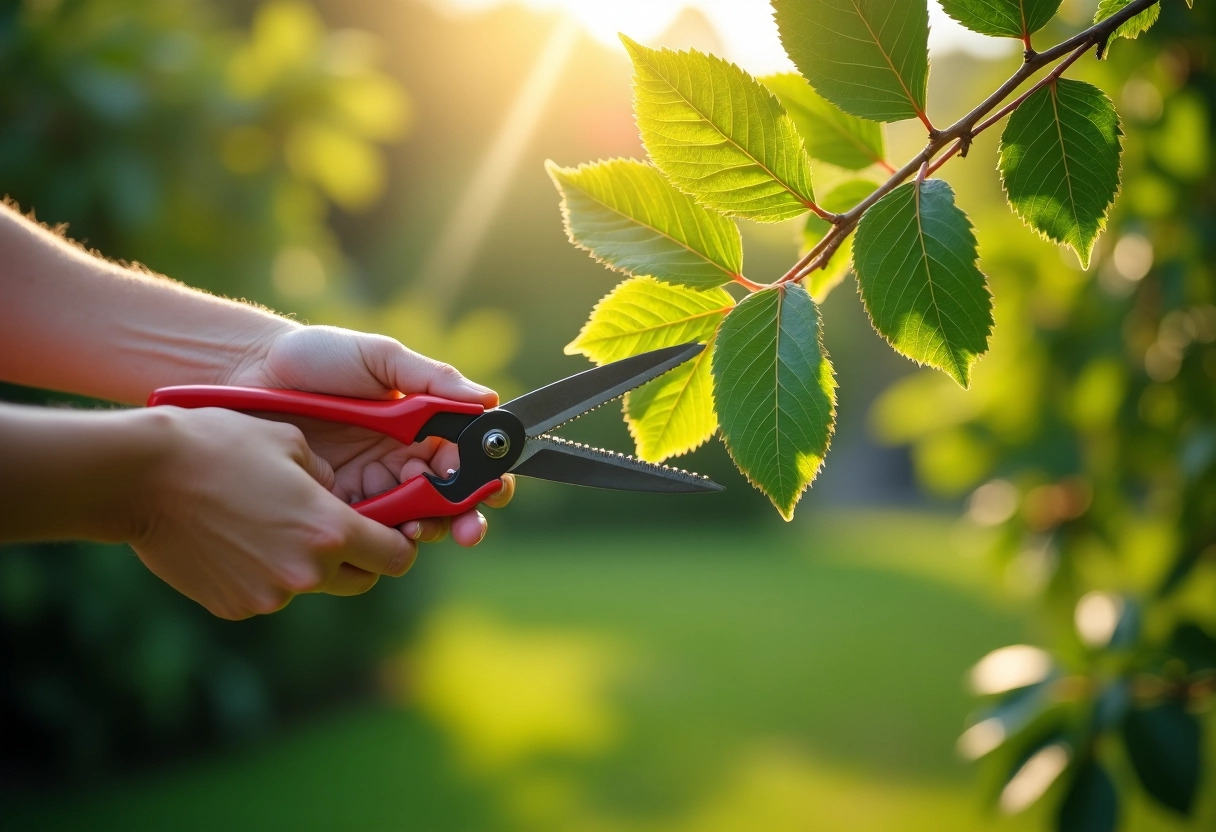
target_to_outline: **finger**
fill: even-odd
[[[395,528],[382,525],[351,510],[349,525],[345,536],[346,544],[336,553],[337,559],[369,572],[397,577],[405,574],[413,564],[417,553],[416,545]]]
[[[473,510],[452,518],[451,523],[451,533],[454,541],[464,547],[472,547],[481,542],[487,531],[487,520],[479,511]]]
[[[450,523],[447,517],[432,518],[410,521],[399,527],[403,535],[412,540],[422,543],[433,543],[441,541],[448,535]]]
[[[364,466],[362,473],[362,485],[364,497],[371,497],[388,491],[396,487],[399,483],[387,466],[377,460]]]
[[[335,472],[329,463],[314,453],[300,431],[292,426],[286,426],[295,433],[290,441],[292,459],[303,468],[308,474],[328,491],[333,490],[335,483]]]
[[[511,500],[514,494],[516,481],[514,475],[509,473],[503,475],[501,479],[502,483],[502,488],[482,501],[483,505],[494,509],[505,507]]]
[[[371,589],[378,581],[379,575],[364,570],[347,563],[342,563],[332,576],[315,591],[337,596],[352,596],[364,593]]]
[[[441,442],[435,449],[430,459],[429,465],[434,471],[446,474],[447,470],[458,469],[460,465],[459,448],[452,442]]]
[[[391,338],[382,337],[364,339],[360,344],[366,366],[380,381],[403,393],[423,392],[456,400],[478,403],[490,408],[498,403],[497,394],[488,388],[468,380],[453,367],[413,352]]]

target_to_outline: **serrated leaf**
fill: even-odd
[[[1027,224],[1050,239],[1075,249],[1083,268],[1087,268],[1094,242],[1105,226],[1107,214],[1118,189],[1120,176],[1121,130],[1114,105],[1101,90],[1088,83],[1069,79],[1058,79],[1030,95],[1011,116],[1002,136],[999,163],[1004,187],[1012,208]]]
[[[595,259],[627,274],[644,275],[688,286],[712,288],[734,279],[742,271],[742,244],[738,229],[731,220],[705,209],[692,198],[673,187],[654,166],[636,160],[617,159],[565,169],[547,161],[546,169],[562,195],[562,210],[568,237],[578,246],[590,252]]]
[[[625,419],[640,459],[656,463],[690,452],[711,438],[718,427],[714,403],[710,369],[715,345],[711,342],[704,351],[691,360],[662,376],[626,394],[624,405]]]
[[[712,342],[699,356],[626,395],[624,408],[626,419],[640,457],[652,463],[693,450],[711,437],[717,427],[709,370],[713,338],[721,321],[734,306],[734,300],[723,288],[697,291],[643,277],[624,281],[598,303],[578,337],[564,349],[567,354],[581,353],[597,363],[606,363],[650,350],[695,341]]]
[[[952,18],[969,29],[982,34],[999,37],[1025,38],[1041,28],[1054,17],[1061,4],[1061,0],[941,0],[942,9]]]
[[[749,294],[720,325],[712,366],[715,401],[725,444],[735,463],[753,485],[766,494],[786,520],[792,519],[794,507],[821,467],[834,428],[835,410],[835,381],[832,367],[821,343],[819,309],[804,288],[797,284],[789,284]]]
[[[1154,25],[1160,16],[1161,3],[1157,3],[1132,17],[1114,30],[1098,57],[1105,58],[1109,53],[1109,41],[1121,37],[1129,39],[1135,39]],[[1120,11],[1132,2],[1132,0],[1100,0],[1094,18],[1094,24],[1104,20]]]
[[[859,117],[884,122],[924,116],[928,61],[928,17],[926,0],[773,0],[776,21],[786,53],[818,93],[845,111]]]
[[[804,279],[804,284],[817,303],[822,303],[833,288],[841,282],[850,270],[853,244],[851,235],[846,238],[823,268],[815,270]],[[829,212],[842,213],[854,207],[867,197],[879,186],[875,183],[864,180],[850,180],[840,184],[823,198],[822,207]],[[816,215],[809,215],[803,229],[803,251],[809,251],[825,236],[832,226],[829,222]]]
[[[1176,702],[1166,702],[1147,709],[1130,711],[1124,723],[1123,734],[1131,763],[1146,791],[1159,802],[1184,814],[1191,813],[1199,780],[1201,757],[1200,724]]]
[[[804,213],[814,201],[809,162],[796,129],[774,95],[757,80],[732,63],[697,51],[652,50],[622,36],[634,66],[634,107],[641,138],[652,161],[680,188],[707,206],[731,216],[766,222],[783,220]]]
[[[799,75],[792,73],[781,73],[760,78],[761,82],[775,94],[792,120],[803,140],[806,151],[811,158],[851,170],[857,170],[885,161],[884,139],[881,124],[848,114],[821,96]]]
[[[1113,782],[1103,767],[1092,759],[1087,759],[1078,766],[1061,805],[1057,819],[1057,832],[1115,832],[1117,818],[1117,794]]]
[[[875,328],[903,355],[946,372],[964,387],[969,386],[971,366],[986,350],[993,323],[992,302],[983,273],[976,267],[977,243],[969,219],[955,204],[953,190],[942,180],[930,179],[921,183],[909,182],[894,189],[863,214],[854,243],[854,265],[862,298]]]

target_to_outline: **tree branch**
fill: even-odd
[[[801,279],[811,272],[824,267],[844,240],[855,228],[866,211],[907,179],[920,173],[931,174],[954,155],[965,152],[974,136],[987,129],[1015,110],[1034,92],[1057,78],[1090,48],[1104,45],[1120,25],[1156,4],[1161,0],[1133,0],[1128,5],[1114,14],[1043,52],[1026,51],[1022,65],[999,87],[972,110],[946,129],[932,132],[924,148],[860,203],[845,213],[837,215],[827,234],[784,275],[770,286]],[[1058,61],[1058,65],[1023,94],[993,114],[995,109],[1039,70]],[[940,159],[934,158],[949,146]]]

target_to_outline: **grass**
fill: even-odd
[[[316,719],[242,753],[216,755],[79,787],[8,797],[6,829],[351,829],[771,832],[790,830],[1039,829],[1042,818],[992,818],[980,807],[972,770],[958,761],[952,747],[971,703],[961,681],[967,667],[988,650],[1027,637],[1018,611],[992,602],[979,559],[955,550],[945,521],[891,514],[822,518],[762,532],[707,530],[640,535],[629,531],[492,540],[477,552],[435,551],[415,569],[438,586],[435,607],[418,639],[385,665],[386,703]],[[1152,813],[1133,807],[1137,828],[1174,828]]]

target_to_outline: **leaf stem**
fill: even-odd
[[[826,221],[833,224],[840,221],[840,215],[825,210],[813,201],[805,201],[804,204],[815,214]]]
[[[755,282],[747,278],[740,274],[734,274],[732,277],[732,281],[746,288],[750,292],[758,291],[767,287],[767,285]]]
[[[947,160],[957,154],[964,155],[974,136],[996,123],[1022,104],[1033,92],[1056,79],[1091,47],[1104,45],[1118,27],[1128,20],[1160,2],[1160,0],[1132,0],[1119,11],[1045,51],[1037,52],[1027,49],[1023,64],[999,87],[972,110],[946,129],[936,131],[923,113],[917,113],[930,130],[928,142],[920,152],[897,170],[865,199],[845,213],[836,215],[827,234],[784,275],[772,284],[752,284],[765,288],[800,279],[819,268],[825,267],[832,255],[855,228],[866,211],[898,186],[914,175],[933,173]],[[994,113],[995,109],[1039,70],[1058,61],[1058,65],[1024,93]],[[935,159],[944,148],[946,153]]]

